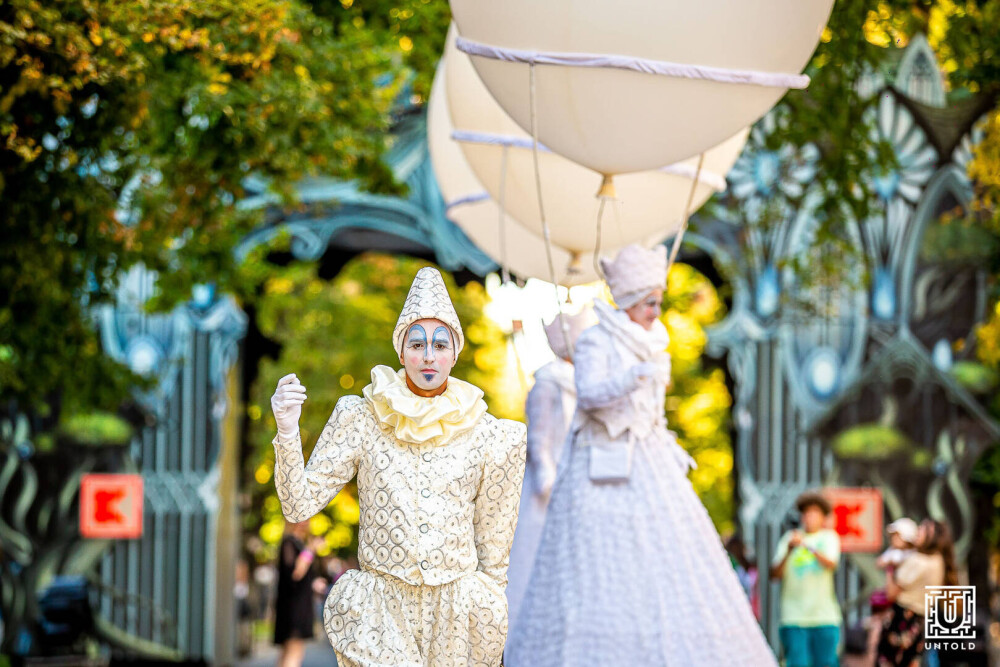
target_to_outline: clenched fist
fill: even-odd
[[[294,373],[282,377],[278,382],[275,393],[271,398],[271,404],[278,430],[280,440],[286,440],[294,438],[299,429],[298,425],[302,410],[302,405],[306,398],[306,389],[299,381]]]

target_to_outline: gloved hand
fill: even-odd
[[[538,489],[536,493],[536,497],[540,504],[544,504],[548,502],[553,487],[557,476],[557,469],[553,462],[549,461],[545,461],[544,463],[540,463],[537,469],[538,483]]]
[[[278,435],[281,440],[292,440],[298,432],[303,403],[306,399],[306,390],[294,373],[282,377],[278,382],[275,393],[271,398],[271,404],[278,430]]]
[[[628,369],[627,373],[627,377],[629,385],[632,389],[636,388],[640,382],[654,378],[659,371],[658,366],[652,362],[641,362]]]

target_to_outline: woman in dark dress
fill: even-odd
[[[312,584],[315,577],[313,565],[314,551],[307,546],[308,532],[308,521],[288,525],[279,549],[277,592],[275,608],[274,643],[283,647],[278,667],[299,667],[303,662],[306,640],[314,638],[314,613]]]

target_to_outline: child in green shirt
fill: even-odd
[[[781,579],[780,616],[779,634],[784,649],[787,667],[838,667],[837,647],[839,643],[842,614],[834,589],[834,575],[840,558],[840,539],[835,531],[824,527],[831,510],[830,504],[823,495],[817,492],[805,492],[795,501],[801,516],[802,529],[789,530],[782,536],[777,546],[770,573],[772,579]]]

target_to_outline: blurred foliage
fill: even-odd
[[[950,371],[954,378],[964,387],[974,394],[986,394],[996,389],[1000,381],[1000,373],[984,364],[975,361],[961,360],[954,363]]]
[[[97,446],[107,446],[112,445],[123,446],[129,443],[133,431],[132,427],[128,422],[117,415],[108,413],[98,412],[94,413],[78,413],[64,419],[59,428],[60,435],[82,445]]]
[[[928,225],[925,229],[920,249],[920,259],[925,262],[941,265],[984,266],[989,264],[996,256],[1000,255],[1000,237],[971,217],[960,217],[946,213],[933,224]]]
[[[397,369],[401,367],[390,338],[415,273],[428,263],[410,258],[366,253],[348,263],[333,281],[318,279],[315,265],[294,264],[274,271],[265,281],[262,294],[256,301],[258,325],[265,336],[283,345],[278,359],[263,358],[248,401],[249,430],[246,436],[253,452],[246,462],[245,478],[252,479],[253,506],[264,511],[248,515],[246,529],[258,534],[270,553],[280,540],[284,522],[273,484],[274,451],[271,442],[276,429],[269,402],[280,377],[295,372],[309,393],[300,426],[307,458],[339,397],[359,394],[370,381],[370,368],[381,363]],[[502,369],[507,364],[505,336],[493,322],[485,318],[482,312],[488,298],[482,285],[474,281],[459,289],[448,272],[442,272],[462,324],[467,342],[452,375],[483,388],[490,408],[500,399],[495,392]],[[358,509],[356,491],[353,485],[336,497],[327,509],[310,521],[313,533],[325,536],[329,550],[347,553],[357,546]],[[491,409],[492,413],[503,418],[511,415]]]
[[[1000,480],[1000,446],[995,446],[987,451],[978,462],[972,472],[970,480],[973,491],[989,500],[989,504],[993,509],[992,520],[987,523],[985,534],[988,543],[995,546],[1000,545],[1000,488],[996,480]]]
[[[0,264],[0,396],[15,399],[27,410],[113,410],[139,378],[100,354],[99,341],[86,315],[89,307],[110,300],[122,270],[139,261],[160,272],[160,295],[152,306],[164,308],[189,296],[191,285],[212,280],[220,291],[252,292],[233,265],[232,247],[259,220],[260,213],[235,208],[249,174],[259,178],[292,207],[292,185],[302,177],[315,173],[357,180],[366,189],[390,192],[400,190],[380,158],[388,147],[393,110],[406,89],[425,93],[447,24],[447,3],[429,3],[366,1],[364,11],[348,2],[311,4],[302,0],[131,0],[120,2],[11,0],[0,5]]]
[[[711,282],[688,264],[675,263],[669,273],[662,320],[668,329],[670,340],[668,350],[672,357],[672,385],[669,389],[666,404],[668,427],[676,432],[680,443],[696,460],[698,467],[690,473],[693,486],[707,509],[718,531],[724,535],[734,531],[733,452],[729,426],[731,399],[722,367],[705,367],[704,348],[707,342],[706,328],[725,318],[725,306]]]
[[[840,458],[872,462],[879,462],[893,459],[914,448],[914,443],[900,430],[890,425],[878,424],[860,424],[844,430],[833,439],[831,446],[833,453]]]
[[[819,211],[824,222],[820,241],[843,239],[842,224],[849,219],[866,220],[875,210],[877,196],[873,189],[873,178],[896,164],[891,145],[874,133],[867,111],[879,102],[877,96],[865,100],[856,84],[867,73],[882,72],[915,33],[924,33],[941,61],[948,87],[960,96],[975,92],[995,94],[1000,86],[1000,30],[1000,4],[994,0],[972,0],[964,3],[951,0],[885,0],[875,3],[864,0],[838,0],[806,71],[812,79],[807,89],[790,91],[781,102],[790,119],[768,138],[770,149],[790,145],[801,148],[812,143],[820,150],[816,181],[821,196]]]
[[[429,97],[432,80],[442,50],[451,16],[449,4],[444,0],[310,0],[310,4],[316,13],[340,22],[349,22],[355,28],[363,28],[386,36],[386,43],[398,50],[397,55],[406,67],[408,90],[413,96],[407,101],[412,104],[424,104]]]

